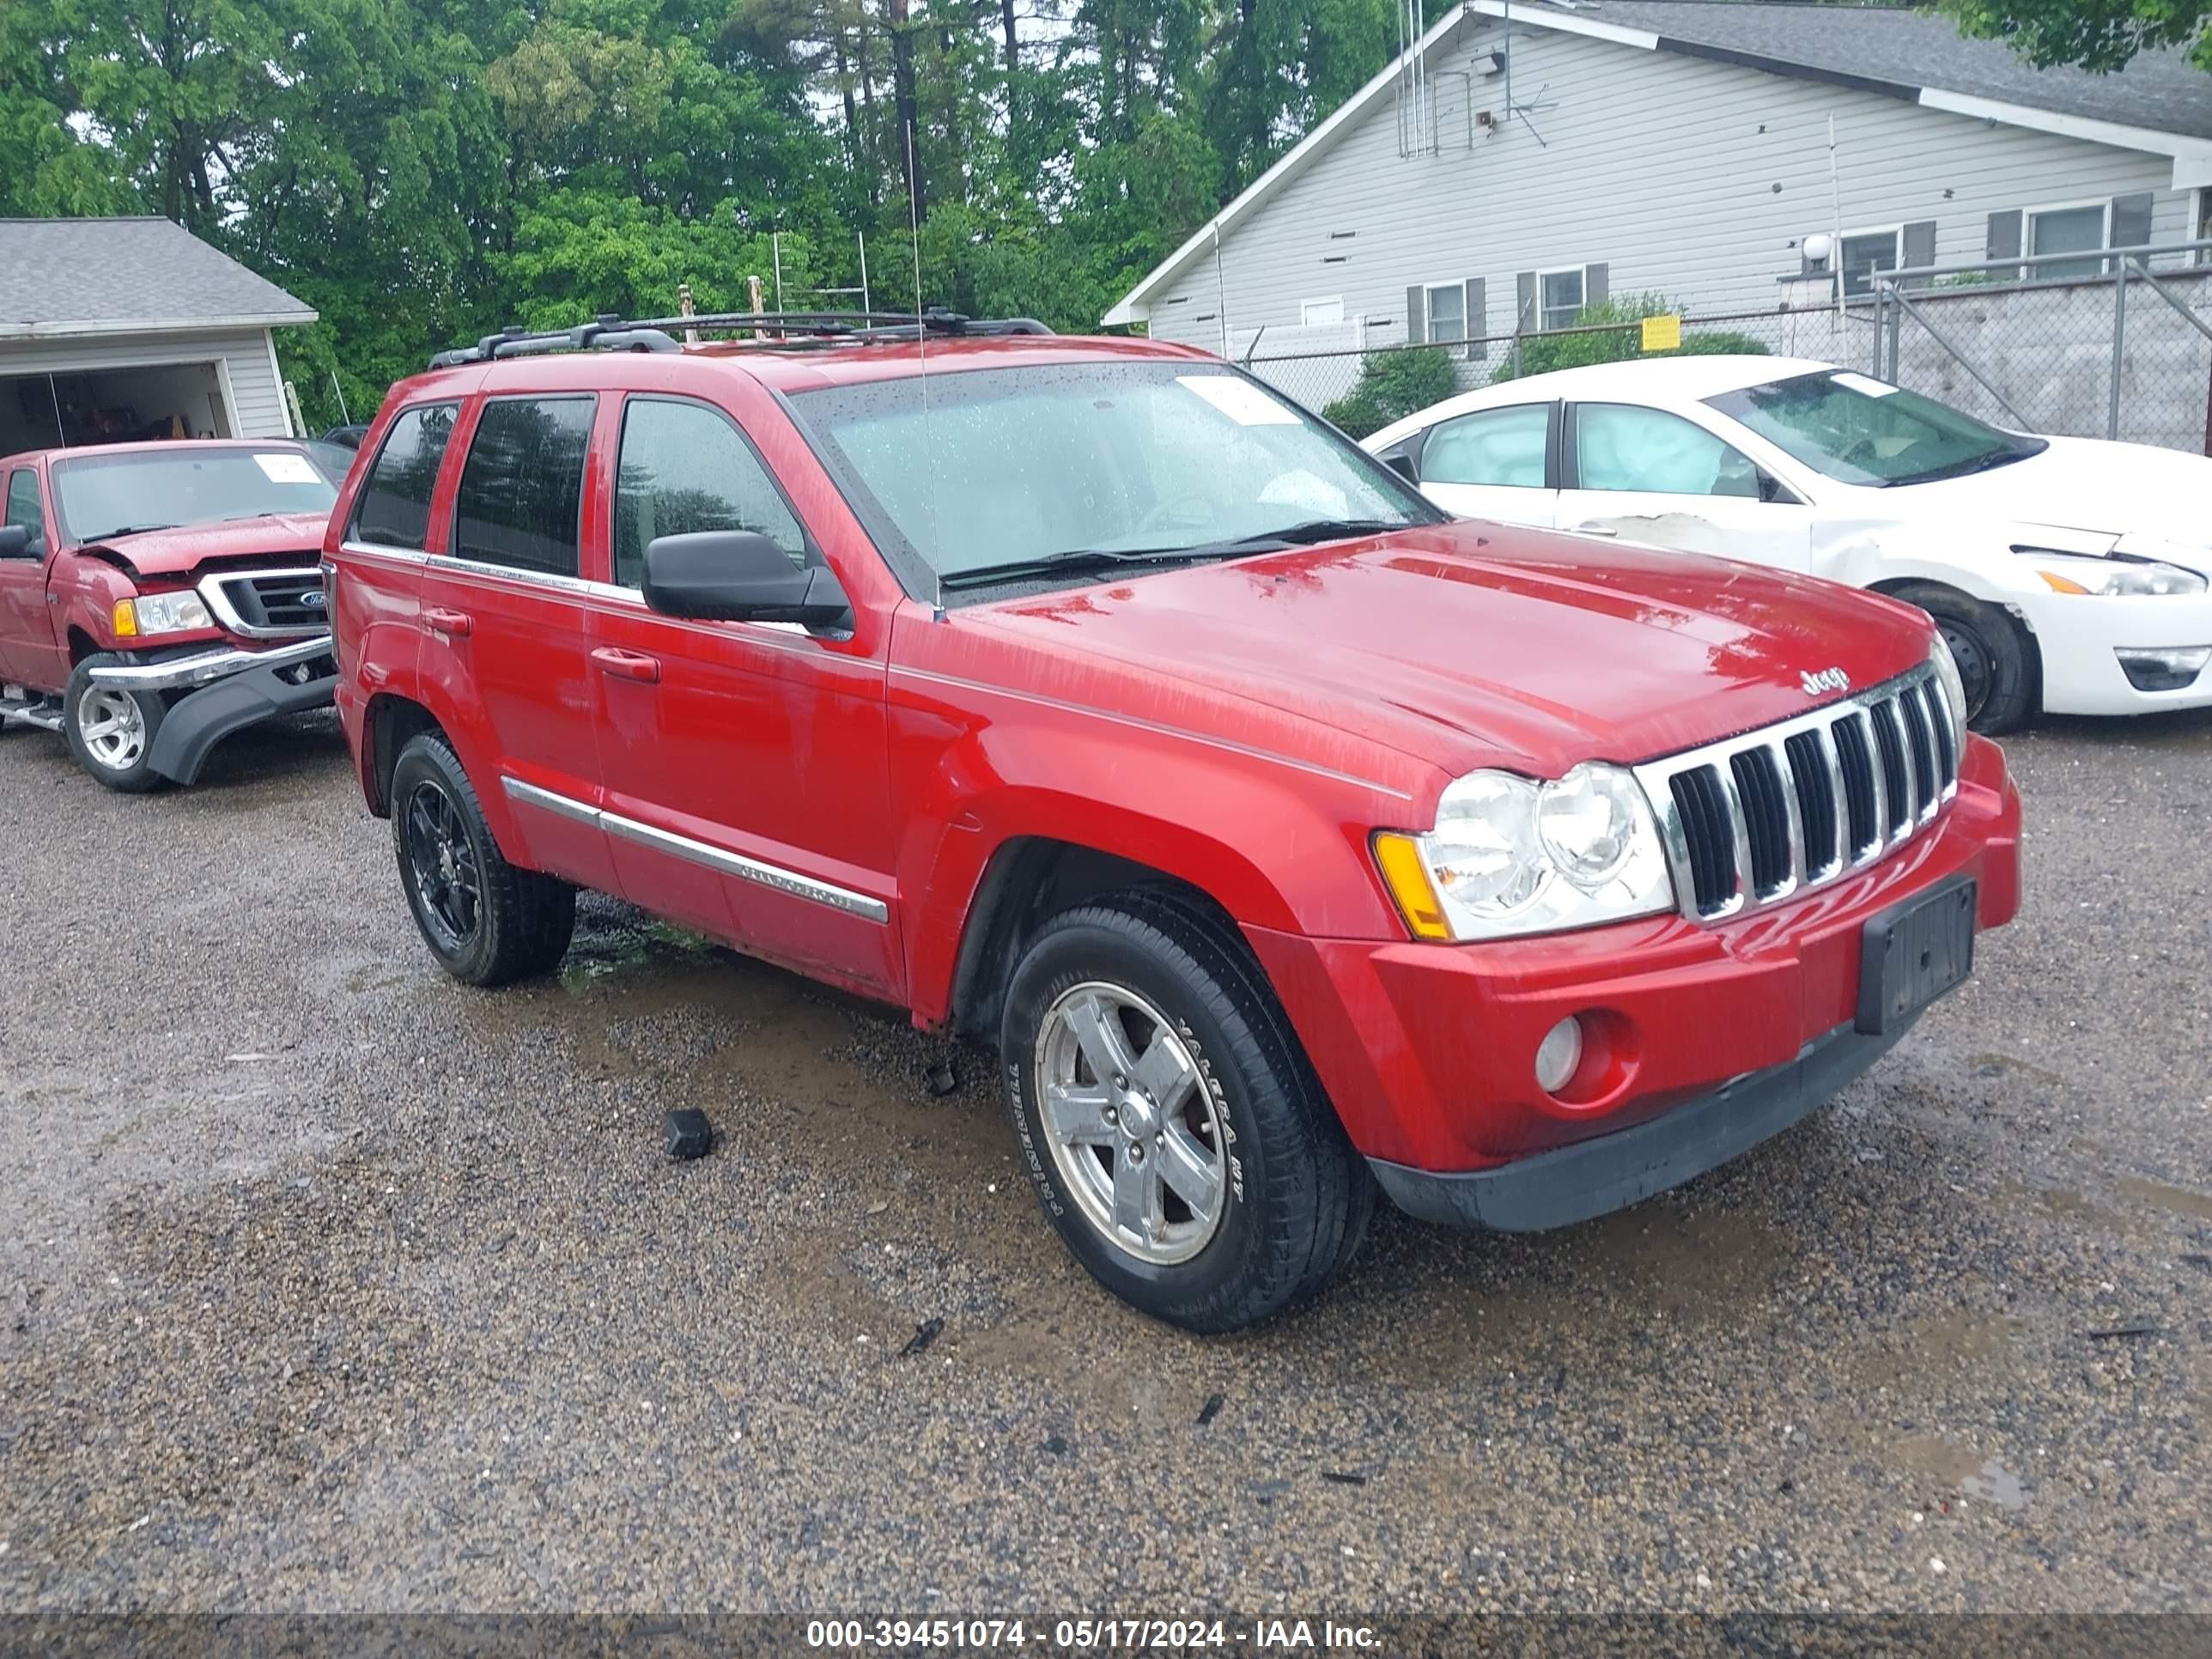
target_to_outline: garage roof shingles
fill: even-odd
[[[313,322],[317,313],[290,295],[166,219],[150,218],[0,220],[0,340],[106,332],[135,324],[155,332],[244,321],[258,325]]]

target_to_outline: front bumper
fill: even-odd
[[[240,730],[278,716],[330,706],[337,678],[331,641],[325,635],[261,652],[225,649],[144,663],[107,665],[88,671],[94,680],[139,692],[185,691],[166,711],[146,763],[152,771],[185,785],[193,782],[216,744]]]
[[[2050,594],[2023,600],[2021,608],[2035,637],[2042,666],[2042,706],[2046,712],[2065,714],[2111,715],[2212,707],[2212,665],[2187,686],[2160,691],[2140,691],[2131,683],[2115,653],[2124,648],[2157,649],[2212,646],[2212,593],[2130,598]]]
[[[1499,1170],[1704,1108],[1728,1117],[1760,1077],[1797,1076],[1765,1089],[1832,1091],[1880,1054],[1850,1037],[1860,996],[1861,939],[1867,921],[1954,877],[1978,882],[1977,927],[1986,929],[2009,921],[2018,908],[2019,799],[1995,744],[1970,741],[1957,796],[1937,823],[1880,863],[1794,902],[1714,927],[1669,915],[1559,935],[1462,945],[1315,939],[1253,927],[1246,930],[1356,1148],[1376,1164],[1387,1188],[1412,1188],[1412,1175],[1462,1176]],[[1535,1049],[1557,1022],[1579,1014],[1601,1035],[1604,1054],[1559,1097],[1534,1082]],[[1639,1176],[1576,1176],[1576,1186],[1644,1195],[1696,1172],[1696,1158],[1669,1153],[1656,1161],[1623,1144],[1585,1169],[1613,1158],[1681,1171],[1654,1186]],[[1514,1200],[1532,1215],[1552,1201]],[[1733,1085],[1725,1108],[1710,1103]]]

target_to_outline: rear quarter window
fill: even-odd
[[[458,404],[441,404],[407,409],[396,417],[363,484],[348,538],[368,544],[417,551],[425,551],[431,498],[459,411]]]

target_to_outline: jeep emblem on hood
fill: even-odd
[[[1849,674],[1839,666],[1832,666],[1818,672],[1803,672],[1801,676],[1802,688],[1807,696],[1817,696],[1827,692],[1846,692],[1850,689],[1851,682]]]

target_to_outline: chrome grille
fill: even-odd
[[[1657,815],[1683,914],[1693,920],[1714,921],[1775,904],[1875,862],[1931,821],[1957,791],[1959,757],[1945,695],[1932,667],[1926,665],[1879,687],[1779,724],[1635,768]]]
[[[300,638],[323,633],[329,629],[326,599],[320,568],[310,566],[295,568],[241,570],[210,575],[198,585],[198,591],[220,623],[229,631],[246,638]]]

